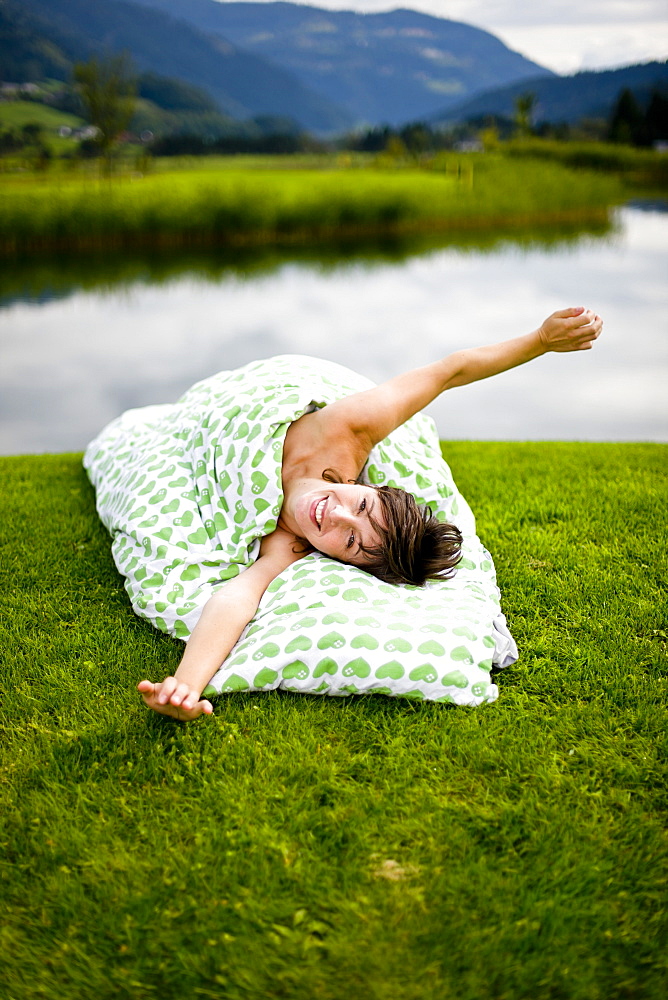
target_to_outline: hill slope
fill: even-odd
[[[214,0],[138,0],[187,21],[201,29],[229,39],[235,44],[290,71],[307,87],[329,101],[342,105],[357,122],[399,124],[430,115],[484,89],[552,73],[509,49],[492,34],[465,24],[404,9],[376,14],[323,10],[315,7],[283,2],[270,3],[218,2]]]
[[[653,86],[668,94],[668,62],[651,62],[645,64],[604,71],[584,71],[568,77],[539,77],[483,93],[472,99],[454,106],[444,106],[432,120],[438,124],[447,124],[490,115],[509,117],[513,115],[515,98],[529,91],[535,94],[537,101],[534,116],[536,122],[542,121],[575,123],[584,118],[607,118],[621,90],[628,87],[642,100],[648,98]]]
[[[91,3],[87,0],[5,0],[0,10],[3,19],[0,37],[0,76],[7,79],[24,77],[31,63],[34,70],[41,63],[56,78],[67,78],[66,64],[110,52],[125,50],[130,53],[138,69],[181,79],[207,90],[226,114],[241,118],[258,114],[289,115],[299,120],[304,127],[318,131],[330,131],[345,128],[350,122],[348,116],[326,99],[312,93],[290,73],[251,53],[246,53],[224,39],[207,35],[190,25],[143,5],[107,0],[103,3]],[[21,64],[15,54],[18,48],[26,60]]]

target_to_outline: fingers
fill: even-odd
[[[546,325],[555,320],[565,321],[564,325],[570,329],[577,329],[592,323],[597,318],[595,313],[591,310],[581,307],[574,307],[555,312],[546,321]]]
[[[162,681],[161,685],[155,685],[160,690],[156,692],[157,694],[157,703],[163,705],[169,702],[179,706],[184,695],[187,691],[186,685],[181,685],[185,689],[181,698],[173,701],[173,696],[179,687],[179,683],[174,676],[169,676]]]
[[[578,307],[572,307],[557,311],[553,315],[555,318],[566,319],[579,316],[586,311],[584,307],[580,306]]]
[[[188,685],[184,683],[180,683],[175,677],[169,676],[163,681],[157,697],[158,704],[163,705],[168,703],[176,707],[182,707],[187,710],[192,709],[199,699],[199,693]]]
[[[568,326],[572,329],[578,329],[585,326],[596,325],[600,328],[602,325],[602,319],[592,310],[579,307],[578,310],[565,310],[564,313],[570,314],[562,317],[568,321]],[[556,316],[561,315],[557,312]]]
[[[199,717],[204,714],[209,715],[213,713],[213,707],[210,702],[206,700],[200,701],[196,700],[194,706],[186,707],[184,702],[178,707],[172,706],[171,704],[167,706],[168,712],[181,721],[191,721]]]
[[[590,324],[593,322],[595,314],[589,310],[583,310],[575,316],[571,316],[567,318],[565,324],[568,329],[572,331],[577,331],[585,327],[589,328]]]
[[[180,703],[181,707],[187,710],[192,710],[198,703],[200,699],[199,692],[188,687]],[[175,693],[177,697],[181,694],[178,689]],[[170,703],[175,704],[173,695]]]
[[[564,324],[568,332],[568,339],[576,344],[578,348],[581,346],[578,341],[586,342],[591,347],[602,331],[603,322],[600,316],[599,316],[591,310],[583,310],[577,316],[573,316],[565,320]]]
[[[199,691],[184,683],[179,683],[176,677],[171,676],[158,683],[153,683],[148,680],[143,680],[138,683],[137,688],[147,706],[159,712],[184,721],[197,718],[202,714],[213,714],[213,705],[207,699],[200,701]]]
[[[587,323],[575,329],[575,334],[580,336],[591,342],[598,338],[602,330],[603,322],[601,318],[592,312],[591,317]]]
[[[567,352],[591,349],[602,331],[603,321],[593,310],[577,307],[563,310],[554,313],[539,327],[538,334],[546,350],[557,352]]]

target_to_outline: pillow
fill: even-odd
[[[226,692],[268,690],[277,688],[304,693],[339,695],[374,693],[472,706],[495,700],[499,689],[490,679],[492,664],[505,665],[514,658],[500,655],[508,638],[495,589],[475,581],[477,570],[487,575],[492,563],[482,546],[474,553],[469,543],[464,557],[466,564],[453,580],[422,587],[389,585],[364,572],[315,552],[293,564],[269,586],[256,615],[223,665],[202,694],[209,698]]]

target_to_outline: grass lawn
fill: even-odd
[[[58,155],[75,151],[77,143],[72,138],[63,138],[58,135],[58,129],[62,126],[66,126],[72,129],[83,127],[87,124],[83,119],[73,114],[34,101],[0,101],[0,130],[5,129],[20,131],[26,124],[36,124],[41,126],[44,131],[42,137],[52,152]],[[19,153],[19,160],[23,158]]]
[[[455,443],[444,446],[457,480],[478,515],[479,533],[496,558],[505,609],[521,650],[521,660],[500,677],[501,697],[494,705],[471,710],[374,697],[338,700],[276,693],[224,697],[213,716],[186,726],[146,713],[133,689],[137,679],[174,670],[180,647],[132,615],[110,558],[107,535],[96,519],[92,495],[76,455],[2,459],[2,729],[0,769],[0,995],[8,1000],[154,998],[329,1000],[604,1000],[666,996],[666,606],[667,448],[654,445]]]
[[[38,124],[48,130],[57,131],[59,127],[66,126],[73,128],[81,127],[86,124],[83,119],[75,115],[40,103],[29,101],[0,101],[0,124],[6,128],[21,128],[27,124]]]

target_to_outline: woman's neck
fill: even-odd
[[[305,493],[322,486],[324,482],[321,477],[291,477],[283,480],[283,503],[279,520],[280,526],[296,535],[300,534],[294,515],[295,506],[300,497]]]

